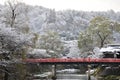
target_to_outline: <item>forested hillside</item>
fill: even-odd
[[[40,6],[33,6],[27,5],[23,3],[14,3],[8,2],[8,3],[4,5],[0,5],[0,35],[3,36],[3,34],[9,34],[9,35],[6,36],[10,36],[9,32],[10,30],[11,32],[13,31],[17,33],[17,35],[14,34],[13,36],[15,36],[19,35],[22,40],[27,40],[25,41],[30,43],[29,44],[30,49],[45,49],[47,53],[51,53],[51,56],[54,56],[59,57],[67,54],[70,53],[70,47],[71,45],[76,46],[78,46],[81,51],[86,50],[85,48],[87,47],[91,47],[92,49],[96,47],[99,47],[100,49],[99,43],[93,43],[89,42],[90,40],[91,39],[87,39],[89,40],[88,43],[91,43],[90,46],[85,46],[84,45],[85,44],[80,44],[84,46],[82,48],[79,43],[74,44],[74,42],[78,41],[80,42],[82,38],[83,37],[85,38],[85,36],[82,36],[81,37],[81,33],[88,31],[89,32],[94,31],[95,27],[99,29],[104,29],[105,24],[104,26],[103,24],[101,28],[98,28],[101,26],[95,26],[91,28],[88,28],[95,23],[91,23],[91,21],[95,19],[97,17],[104,17],[103,22],[105,18],[106,21],[107,19],[109,23],[105,25],[111,24],[108,26],[112,26],[112,28],[114,27],[114,31],[113,29],[109,28],[112,31],[109,31],[109,35],[111,35],[114,37],[110,37],[108,38],[112,40],[110,42],[104,41],[103,45],[100,47],[104,46],[104,44],[115,42],[119,42],[120,38],[118,37],[120,36],[119,32],[120,26],[119,27],[120,17],[120,12],[114,12],[113,10],[109,10],[106,12],[96,12],[90,11],[92,12],[82,11],[69,10],[59,11],[55,11],[55,9],[50,9]],[[99,35],[94,35],[94,37],[97,36]],[[78,49],[77,51],[80,53],[80,52]],[[86,35],[86,36],[90,36],[91,35]],[[68,42],[65,41],[70,41],[70,43]],[[0,45],[4,45],[6,44],[2,44]],[[103,23],[98,23],[101,24]],[[91,34],[93,33],[88,33]],[[2,37],[1,40],[2,42]],[[95,42],[95,37],[94,40]],[[91,46],[92,43],[92,48]],[[57,54],[52,54],[55,53]],[[6,30],[7,28],[7,32]],[[73,40],[73,44],[72,42]]]
[[[72,10],[60,11],[56,11],[53,9],[48,9],[43,7],[37,6],[33,6],[35,7],[28,7],[28,14],[30,22],[29,21],[30,25],[30,28],[36,32],[41,33],[45,32],[50,30],[58,32],[60,36],[66,40],[72,40],[77,39],[78,36],[80,32],[81,31],[85,30],[89,25],[90,20],[97,16],[103,16],[113,21],[115,21],[120,22],[120,12],[115,12],[112,10],[110,10],[106,12],[94,12],[90,11],[92,12],[78,11]]]

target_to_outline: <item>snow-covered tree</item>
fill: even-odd
[[[108,44],[114,41],[113,40],[114,37],[112,36],[114,31],[117,30],[115,31],[119,30],[119,28],[120,26],[117,26],[117,22],[110,21],[110,20],[104,17],[100,16],[93,18],[90,22],[90,27],[88,29],[89,34],[93,34],[90,36],[93,36],[94,40],[95,41],[97,42],[94,42],[95,45],[101,48],[102,47],[106,44]]]
[[[86,30],[85,32],[81,32],[79,36],[78,42],[78,46],[82,53],[84,52],[91,51],[92,51],[94,47],[93,43],[93,39],[91,35],[92,34],[89,34]]]
[[[119,32],[119,26],[118,26],[119,24],[115,22],[111,21],[108,19],[104,17],[100,16],[93,18],[90,22],[90,26],[83,32],[80,33],[78,42],[78,46],[81,50],[81,51],[85,52],[84,51],[88,52],[86,51],[93,51],[94,47],[98,47],[100,48],[104,46],[106,44],[108,44],[114,41],[113,36],[114,32],[118,30]]]
[[[23,33],[28,33],[29,29],[30,28],[26,29],[25,26],[26,28],[26,21],[23,21],[27,19],[25,16],[20,17],[22,14],[23,16],[23,11],[26,9],[21,9],[23,6],[23,4],[15,2],[8,1],[4,8],[1,10],[0,19],[0,67],[3,67],[0,69],[4,74],[4,80],[7,80],[11,78],[13,79],[14,78],[19,78],[20,80],[24,80],[23,79],[25,72],[24,65],[22,63],[22,58],[23,60],[26,56],[27,51],[28,49],[28,45],[29,47],[31,43],[30,42],[30,37],[31,39],[30,35],[26,34]],[[12,70],[10,69],[11,67],[12,69]],[[28,25],[27,26],[28,28]],[[20,75],[21,74],[23,75]],[[12,76],[14,77],[11,77]]]
[[[65,54],[65,57],[72,57],[76,58],[80,57],[80,53],[81,54],[77,44],[78,44],[78,41],[76,40],[70,40],[72,41],[67,41],[63,42],[66,43],[64,45],[65,49],[69,50],[68,51],[64,50],[67,51],[63,54]]]
[[[3,67],[3,72],[5,72],[4,80],[8,80],[9,77],[7,76],[11,76],[11,70],[8,68],[14,64],[18,64],[20,63],[21,65],[21,60],[25,58],[26,52],[27,54],[28,45],[30,45],[29,41],[29,37],[23,34],[18,33],[14,28],[7,28],[1,25],[0,28],[0,66]],[[20,67],[15,67],[15,66],[12,68],[17,69]],[[16,72],[12,73],[15,74],[16,74]],[[17,73],[19,73],[18,71]]]
[[[61,53],[62,55],[63,45],[60,39],[58,34],[56,32],[50,31],[45,34],[41,35],[39,43],[41,44],[39,44],[41,49],[45,49],[49,55],[51,55],[53,57],[60,57]]]
[[[1,22],[5,24],[7,26],[5,27],[10,27],[15,28],[19,31],[26,33],[30,32],[29,31],[29,26],[28,22],[29,24],[29,19],[27,13],[28,13],[28,9],[27,5],[26,5],[23,3],[21,3],[16,0],[10,0],[5,3],[7,4],[3,6],[6,7],[2,9],[1,12]]]

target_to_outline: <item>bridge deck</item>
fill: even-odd
[[[108,64],[115,63],[120,64],[120,59],[108,58],[48,58],[44,59],[40,58],[42,59],[26,59],[25,62],[30,63],[38,63],[51,64],[58,64],[71,63],[82,63],[93,64],[96,63],[94,64],[98,63],[96,64],[102,63],[103,65],[103,63],[107,64],[108,62]]]

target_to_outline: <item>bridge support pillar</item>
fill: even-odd
[[[91,65],[88,65],[88,75],[87,73],[88,77],[88,78],[86,79],[91,80],[91,75],[90,71]]]
[[[56,64],[55,64],[53,65],[52,66],[52,78],[50,79],[55,80],[57,79],[56,72]]]

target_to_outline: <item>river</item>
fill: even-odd
[[[87,75],[85,74],[57,74],[57,80],[87,80]],[[91,80],[97,80],[95,78],[91,76]]]
[[[64,74],[59,74],[55,75],[57,76],[57,79],[55,80],[87,80],[87,75],[85,74],[72,74],[68,73],[70,74],[66,74],[62,73]],[[53,79],[49,79],[45,78],[47,79],[32,79],[35,80],[51,80]],[[96,79],[92,76],[91,75],[91,80],[98,80]]]

